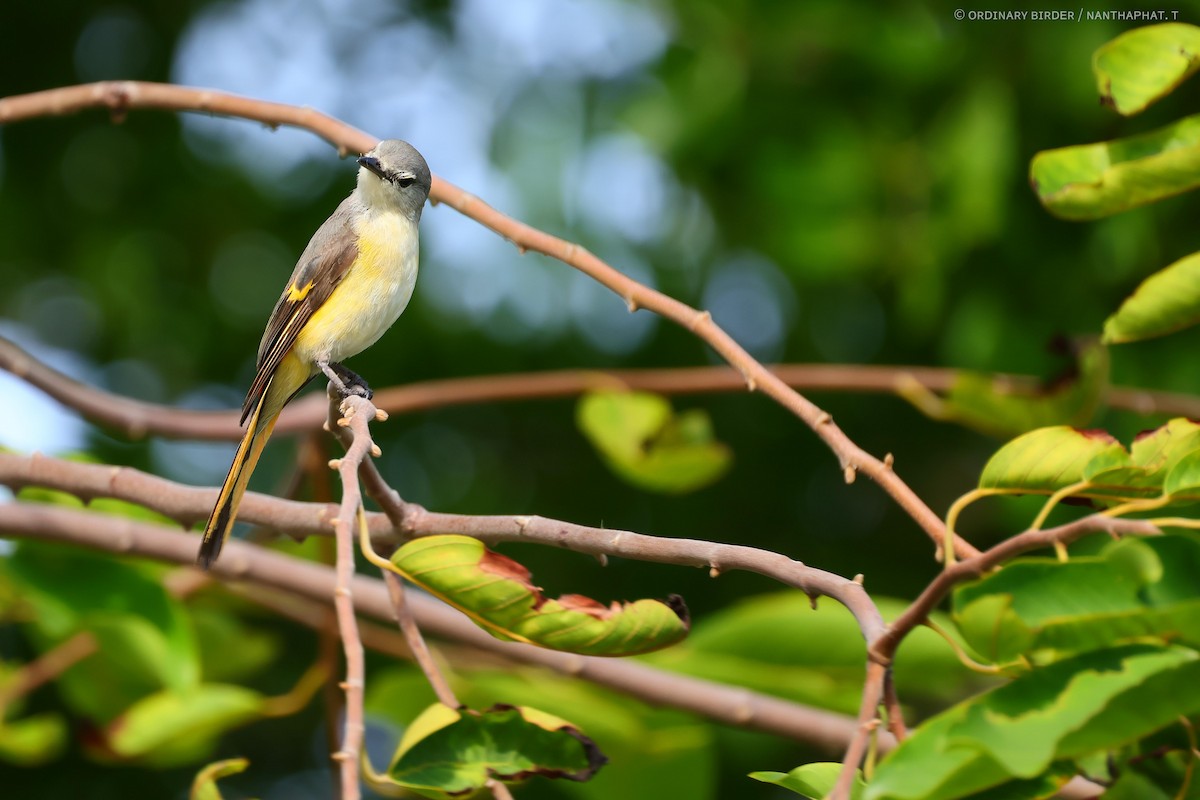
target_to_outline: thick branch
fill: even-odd
[[[396,546],[411,537],[450,533],[469,535],[489,543],[510,542],[540,543],[596,556],[613,556],[721,571],[747,570],[798,588],[813,597],[826,595],[845,605],[855,616],[866,641],[871,644],[883,631],[883,621],[861,584],[807,565],[781,554],[746,546],[650,535],[581,525],[537,516],[473,516],[436,513],[395,498],[402,526],[398,531],[384,514],[368,514],[368,526],[381,547]],[[32,485],[55,489],[85,498],[105,496],[137,503],[177,519],[204,519],[216,495],[213,490],[198,490],[125,467],[115,468],[70,462],[39,455],[17,456],[0,453],[0,483],[16,489]],[[259,525],[282,528],[292,535],[329,535],[332,505],[282,500],[248,492],[238,518]],[[362,463],[364,469],[374,465],[369,460]]]
[[[552,651],[518,643],[498,641],[471,623],[462,614],[426,596],[415,593],[407,599],[421,628],[440,637],[453,639],[507,659],[540,666],[620,691],[649,703],[681,709],[721,723],[803,741],[833,752],[845,747],[856,730],[855,722],[845,716],[807,707],[747,690],[659,670],[631,660],[606,659]],[[156,525],[119,517],[66,508],[16,502],[0,506],[0,530],[9,536],[62,542],[108,552],[145,557],[190,566],[195,556],[196,537]],[[334,594],[335,576],[328,567],[292,558],[232,539],[209,572],[227,581],[242,581],[279,589],[328,604]],[[391,621],[393,610],[384,585],[378,580],[356,575],[352,583],[352,594],[357,611],[382,621]]]

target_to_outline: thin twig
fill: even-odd
[[[357,476],[359,463],[367,459],[374,448],[366,422],[375,417],[375,410],[368,399],[355,396],[347,397],[338,406],[336,393],[330,385],[330,424],[353,429],[354,439],[343,458],[330,463],[338,470],[342,483],[342,498],[338,514],[333,523],[336,541],[336,569],[335,604],[346,663],[346,676],[343,686],[346,698],[346,710],[342,746],[332,757],[339,762],[342,779],[341,800],[357,800],[360,796],[358,771],[365,731],[363,700],[365,685],[365,655],[358,629],[351,587],[355,570],[355,531],[352,526],[358,520],[362,502]]]
[[[540,399],[567,398],[600,389],[627,389],[679,395],[744,391],[746,383],[734,369],[724,366],[597,371],[568,370],[502,374],[424,381],[377,390],[371,402],[392,415],[457,405]],[[80,383],[35,358],[10,340],[0,336],[0,369],[10,372],[90,420],[135,439],[150,435],[204,440],[235,441],[244,433],[238,424],[241,410],[209,411],[187,409],[145,402]],[[929,391],[947,391],[961,377],[963,370],[931,367],[839,364],[775,364],[768,368],[789,386],[801,390],[902,395],[900,387],[913,382]],[[1109,407],[1147,415],[1154,414],[1200,418],[1200,396],[1127,387],[1109,387],[1104,398]],[[317,430],[325,419],[325,398],[318,392],[296,399],[285,408],[275,429],[276,433],[296,433]],[[1036,377],[998,373],[992,377],[998,386],[1036,387]]]
[[[394,611],[395,617],[413,656],[441,703],[451,708],[458,708],[460,704],[445,678],[442,674],[426,644],[418,626],[406,601],[404,583],[398,576],[389,571],[384,571],[383,576]]]
[[[494,778],[489,778],[486,783],[487,788],[491,791],[494,800],[513,800],[513,796],[507,786],[500,781]]]
[[[888,669],[885,665],[874,662],[868,662],[860,704],[857,730],[846,750],[842,766],[833,790],[829,796],[829,800],[849,800],[852,787],[860,764],[867,750],[868,739],[878,730],[878,710],[884,691],[885,677]]]
[[[886,712],[888,729],[899,743],[907,737],[907,729],[904,722],[903,713],[896,689],[893,670],[889,668],[885,674],[883,690],[883,704]]]
[[[69,668],[96,652],[98,644],[94,636],[88,631],[82,631],[65,640],[23,666],[12,675],[0,689],[0,718],[4,709],[15,700],[27,695],[46,683],[55,679]]]

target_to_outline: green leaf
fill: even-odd
[[[409,726],[385,775],[372,776],[377,780],[411,789],[434,798],[468,794],[482,788],[489,778],[510,781],[522,780],[535,775],[579,781],[587,781],[607,760],[594,743],[566,721],[533,709],[499,706],[480,712],[434,704]]]
[[[1072,220],[1098,219],[1182,193],[1200,185],[1200,115],[1193,115],[1151,132],[1114,141],[1066,147],[1037,153],[1031,163],[1030,180],[1043,205],[1055,215]]]
[[[780,786],[811,800],[821,800],[831,792],[842,767],[841,763],[807,763],[787,773],[764,771],[750,773],[749,777],[759,781]],[[851,800],[860,800],[865,784],[859,774],[852,785],[850,796]]]
[[[520,667],[468,669],[456,669],[456,676],[464,679],[454,686],[459,700],[469,707],[485,707],[500,698],[512,705],[535,705],[542,710],[568,719],[591,738],[612,761],[585,784],[570,784],[570,795],[597,800],[619,797],[625,800],[660,800],[666,793],[685,798],[714,798],[717,779],[717,753],[713,727],[686,713],[668,709],[653,709],[620,693],[568,677],[551,674],[541,669]],[[425,679],[416,668],[406,667],[373,672],[366,689],[366,708],[371,715],[385,717],[404,727],[435,699]]]
[[[1012,492],[1050,494],[1074,485],[1072,496],[1111,502],[1151,498],[1165,495],[1174,503],[1189,503],[1200,499],[1200,425],[1185,418],[1176,418],[1157,428],[1139,435],[1127,450],[1104,431],[1085,431],[1059,426],[1032,431],[1007,443],[985,465],[979,483],[979,489],[994,489]]]
[[[67,724],[60,714],[45,712],[18,719],[0,720],[0,761],[23,767],[33,767],[56,760],[62,754],[67,742]]]
[[[1200,677],[1200,658],[1194,650],[1178,647],[1161,648],[1133,645],[1104,651],[1091,652],[1032,671],[1009,684],[955,706],[923,724],[881,763],[864,794],[865,800],[950,800],[1024,781],[1033,796],[1052,790],[1074,769],[1062,761],[1127,744],[1200,710],[1200,694],[1193,689]]]
[[[614,472],[635,486],[654,491],[670,493],[689,492],[711,484],[724,474],[732,460],[728,446],[714,440],[710,420],[704,411],[696,409],[674,415],[668,401],[659,395],[637,392],[591,392],[582,397],[577,408],[577,423],[584,434],[601,453]]]
[[[201,759],[211,753],[219,736],[229,729],[261,717],[264,711],[264,698],[256,692],[239,686],[223,684],[202,684],[183,694],[172,691],[162,691],[138,701],[103,730],[103,745],[108,756],[159,767],[172,766]]]
[[[1099,48],[1093,56],[1093,69],[1102,101],[1124,116],[1134,115],[1168,94],[1200,67],[1200,28],[1182,23],[1167,23],[1134,29],[1122,34]]]
[[[1053,426],[1032,431],[1016,438],[1006,444],[989,459],[982,472],[979,482],[979,489],[1006,489],[1034,493],[1051,493],[1084,480],[1085,469],[1092,460],[1098,457],[1111,459],[1114,452],[1125,453],[1124,448],[1115,438],[1103,431],[1081,430],[1065,426]]]
[[[864,668],[862,633],[851,613],[838,603],[823,603],[815,611],[807,597],[794,591],[768,594],[748,599],[709,615],[695,625],[685,643],[650,656],[650,662],[662,668],[750,689],[833,710],[854,714],[860,701]],[[904,640],[895,664],[895,681],[902,696],[911,701],[949,702],[978,685],[978,677],[959,662],[952,649],[933,631],[920,627]],[[907,604],[899,600],[878,596],[875,603],[886,619],[898,617]],[[952,627],[942,615],[936,613],[932,618],[944,628]]]
[[[211,683],[238,682],[263,670],[280,655],[281,643],[278,634],[247,624],[238,616],[226,610],[194,605],[190,610],[197,641],[204,680]],[[228,646],[236,641],[236,647]]]
[[[191,625],[183,606],[166,592],[155,571],[106,556],[23,542],[12,556],[0,561],[0,566],[19,589],[22,601],[32,609],[32,634],[41,649],[47,649],[84,629],[96,636],[98,652],[62,673],[57,685],[76,711],[103,725],[135,701],[166,687],[183,693],[199,683],[199,658]]]
[[[1195,253],[1175,262],[1146,279],[1138,287],[1104,323],[1104,342],[1113,344],[1132,342],[1164,335],[1189,327],[1200,321],[1200,253]]]
[[[960,586],[953,594],[953,617],[964,638],[977,652],[997,662],[1009,661],[1020,655],[1048,649],[1066,653],[1105,648],[1125,642],[1158,640],[1200,646],[1200,599],[1191,567],[1200,559],[1200,540],[1187,536],[1124,541],[1111,544],[1098,556],[1076,557],[1065,563],[1055,559],[1029,558],[1010,563],[1001,570],[971,584]],[[1160,583],[1176,586],[1191,581],[1191,596],[1173,597],[1153,589]]]
[[[1010,437],[1041,427],[1060,425],[1083,426],[1092,419],[1108,384],[1109,362],[1107,348],[1097,343],[1083,349],[1063,377],[1044,383],[1014,384],[1011,379],[998,379],[994,374],[962,370],[956,372],[953,383],[945,397],[940,397],[914,381],[899,387],[899,393],[919,410],[934,419],[954,422],[993,436]]]
[[[188,800],[224,800],[216,784],[219,779],[243,772],[249,765],[249,761],[244,758],[234,758],[215,762],[206,766],[198,772],[192,784]]]
[[[626,656],[662,648],[684,639],[689,625],[686,608],[678,597],[666,602],[646,599],[607,607],[587,597],[572,594],[549,600],[530,581],[530,572],[514,560],[490,550],[474,538],[457,535],[422,537],[404,545],[392,555],[391,562],[406,578],[459,609],[494,636],[587,655]]]

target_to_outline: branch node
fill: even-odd
[[[815,425],[824,425],[828,424],[832,422],[832,417],[830,413],[826,411],[822,411],[815,421]]]
[[[894,463],[894,457],[892,453],[888,452],[885,455],[882,463],[885,469],[892,470]]]
[[[524,245],[514,242],[516,248],[519,255],[523,256],[528,253],[528,248]]]
[[[328,420],[322,421],[322,430],[327,433],[332,432],[329,425]]]
[[[634,313],[640,308],[635,298],[631,295],[625,297],[625,302],[629,313]]]
[[[375,420],[379,422],[386,422],[389,418],[389,414],[385,410],[376,408]]]
[[[328,467],[332,470],[339,470],[342,464],[342,459],[331,459],[328,463]]]
[[[710,566],[709,571],[709,577],[714,579],[720,577],[721,573],[721,569],[715,564]]]
[[[852,578],[852,582],[860,586],[864,586],[864,576],[862,573],[858,573]]]
[[[608,567],[608,558],[607,554],[603,553],[597,553],[596,558],[597,562],[603,567]]]
[[[339,427],[349,427],[351,423],[350,418],[352,414],[352,409],[346,409],[345,415],[337,420],[336,423]]]
[[[818,594],[808,594],[811,609],[814,611],[818,610],[818,602],[820,595]]]
[[[331,754],[331,759],[338,762],[343,762],[348,761],[353,757],[350,753],[344,750],[340,750]]]
[[[853,484],[855,481],[857,472],[857,468],[852,464],[848,464],[843,469],[843,477],[846,484]]]
[[[378,458],[382,456],[382,451],[380,447],[376,444],[372,443],[370,450],[371,456]]]
[[[710,311],[706,310],[697,311],[691,318],[687,326],[689,330],[694,332],[697,328],[704,324],[711,322],[712,316]]]

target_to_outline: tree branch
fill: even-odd
[[[353,438],[343,458],[331,461],[330,466],[338,471],[342,484],[342,497],[338,513],[333,522],[336,544],[336,557],[334,601],[346,664],[346,676],[343,686],[346,698],[346,711],[342,744],[333,757],[339,764],[341,776],[341,800],[358,800],[360,793],[358,772],[365,732],[364,710],[365,672],[365,655],[358,628],[351,587],[355,571],[355,524],[362,520],[362,498],[358,482],[358,466],[378,451],[371,438],[367,422],[375,417],[376,410],[367,398],[355,396],[346,397],[339,405],[337,393],[332,384],[328,387],[330,424],[346,428]]]
[[[598,281],[623,299],[630,310],[649,309],[696,334],[738,371],[751,391],[758,389],[803,420],[834,453],[848,482],[860,471],[868,475],[940,546],[947,538],[943,522],[893,470],[889,460],[879,460],[860,448],[834,423],[832,417],[789,386],[755,359],[712,320],[709,311],[700,311],[629,278],[578,245],[539,230],[499,212],[480,199],[434,175],[430,200],[447,204],[512,242],[523,252],[531,250],[556,258]],[[54,89],[0,99],[0,125],[42,116],[74,113],[90,107],[108,108],[118,118],[131,109],[150,108],[205,112],[260,121],[273,127],[285,124],[307,129],[335,144],[341,153],[368,151],[378,141],[373,136],[311,109],[259,101],[215,91],[139,81],[111,81]],[[955,553],[964,559],[979,552],[963,539],[953,537]]]
[[[1093,514],[1053,528],[1025,531],[998,544],[977,556],[956,563],[943,570],[870,647],[872,659],[885,664],[890,664],[903,638],[914,628],[923,623],[956,584],[965,580],[979,577],[1018,555],[1036,549],[1052,546],[1056,543],[1066,544],[1092,533],[1104,532],[1114,537],[1133,535],[1144,536],[1161,534],[1160,528],[1145,520],[1115,518],[1101,514]]]
[[[750,571],[800,589],[812,597],[826,595],[845,605],[853,613],[868,644],[884,632],[882,618],[860,583],[807,565],[781,554],[753,547],[679,538],[654,536],[626,531],[593,527],[536,516],[472,516],[431,512],[418,505],[402,501],[391,492],[403,525],[397,530],[385,514],[368,514],[368,526],[381,548],[398,546],[411,537],[455,533],[474,537],[490,544],[505,542],[539,543],[595,556],[614,556],[675,565],[706,568],[715,574],[730,570]],[[208,515],[216,490],[199,490],[125,467],[115,468],[66,461],[40,455],[20,456],[0,453],[0,484],[17,489],[27,486],[42,486],[86,498],[105,496],[133,502],[177,519],[198,520]],[[258,525],[280,528],[295,536],[330,535],[330,504],[302,503],[247,492],[238,517]],[[367,459],[362,468],[374,467]]]
[[[464,404],[573,397],[598,389],[628,389],[678,395],[743,391],[746,382],[730,366],[611,370],[567,370],[504,374],[424,381],[378,390],[371,402],[391,415]],[[93,422],[135,439],[149,435],[204,440],[237,441],[243,432],[239,425],[240,410],[214,411],[191,410],[141,401],[80,383],[35,358],[12,341],[0,336],[0,368],[23,380]],[[903,386],[914,383],[931,392],[948,392],[964,371],[950,368],[841,364],[774,364],[769,369],[791,387],[804,390],[903,395]],[[1106,391],[1107,406],[1146,415],[1157,414],[1200,418],[1200,396],[1115,386]],[[295,400],[285,408],[275,429],[276,433],[312,432],[321,426],[325,416],[325,398],[319,394],[310,394]],[[1034,376],[999,373],[993,376],[996,383],[1030,390],[1040,384]]]
[[[414,594],[408,598],[417,621],[424,630],[521,663],[537,665],[619,691],[653,705],[663,705],[694,713],[719,723],[768,733],[808,743],[832,753],[845,747],[855,732],[855,722],[843,715],[811,708],[748,690],[660,670],[635,661],[583,656],[494,639],[458,612],[424,595]],[[102,551],[189,565],[193,564],[197,538],[165,527],[116,516],[60,507],[16,502],[0,505],[0,530],[7,536],[61,542]],[[285,591],[328,604],[334,594],[335,576],[331,568],[278,554],[244,542],[231,540],[209,572],[226,581],[242,581]],[[391,621],[393,610],[382,581],[356,575],[352,582],[352,595],[357,611],[382,621]],[[893,744],[889,735],[883,742]]]

